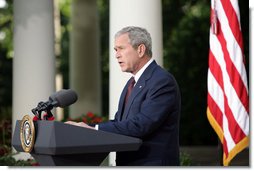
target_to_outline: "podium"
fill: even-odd
[[[138,150],[143,140],[136,138],[112,133],[98,130],[94,130],[76,126],[67,124],[61,122],[55,121],[51,121],[41,120],[34,122],[35,132],[35,141],[33,149],[30,153],[34,158],[42,166],[96,166],[100,165],[102,161],[106,158],[109,152],[118,151],[134,151]],[[21,121],[17,119],[12,140],[12,145],[16,150],[20,152],[24,152],[21,144],[20,135],[20,129]]]

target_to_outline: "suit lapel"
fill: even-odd
[[[127,103],[125,108],[123,112],[124,112],[122,118],[122,119],[126,119],[128,117],[129,111],[134,100],[137,95],[144,89],[146,85],[146,81],[151,77],[153,71],[157,65],[155,61],[153,61],[146,69],[139,79],[132,91],[131,95],[130,95],[128,103]],[[126,89],[125,93],[125,95],[127,91]]]
[[[128,87],[130,80],[126,83],[126,84],[121,94],[118,106],[119,106],[118,109],[118,113],[119,113],[117,118],[116,119],[120,121],[123,115],[124,109],[124,102]]]
[[[124,112],[122,118],[122,119],[126,119],[129,113],[130,108],[133,102],[133,101],[135,98],[142,90],[145,86],[145,80],[141,80],[143,81],[138,81],[134,88],[133,89],[131,95],[129,97],[128,103],[127,103],[125,108],[123,112]]]

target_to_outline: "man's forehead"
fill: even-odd
[[[119,48],[123,48],[131,45],[130,44],[128,33],[123,33],[125,34],[122,34],[116,37],[115,40],[114,45],[114,49]]]

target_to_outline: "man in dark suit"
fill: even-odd
[[[114,48],[116,53],[116,57],[120,66],[122,71],[131,73],[134,76],[129,80],[124,88],[120,98],[119,105],[114,120],[98,124],[97,129],[110,132],[139,138],[144,141],[138,151],[124,152],[117,152],[116,157],[116,164],[119,166],[175,166],[179,165],[179,131],[180,105],[180,94],[177,83],[172,75],[160,67],[152,58],[152,43],[150,34],[145,29],[138,27],[126,27],[119,31],[115,36],[115,44]],[[85,124],[80,123],[79,126],[90,127]]]

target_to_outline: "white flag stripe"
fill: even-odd
[[[210,45],[208,76],[208,106],[207,115],[210,123],[220,138],[221,142],[223,145],[223,165],[228,166],[233,158],[240,152],[249,145],[249,117],[248,110],[249,112],[248,85],[244,59],[241,28],[240,19],[240,11],[238,5],[238,0],[211,0],[210,37],[209,41]],[[212,32],[212,28],[214,30],[218,29],[218,32]],[[215,23],[217,17],[218,24]],[[219,109],[223,110],[220,113]],[[217,28],[215,28],[217,24]],[[224,113],[229,112],[231,113]]]
[[[238,1],[234,0],[230,0],[231,5],[232,3],[232,7],[233,7],[238,19],[239,27],[240,25],[240,29],[241,31],[240,18],[240,13],[238,5]]]
[[[211,7],[214,11],[215,6],[215,2],[212,0],[211,1]]]
[[[225,110],[224,109],[224,95],[223,91],[217,82],[210,70],[209,68],[208,73],[208,91],[210,95],[214,100],[217,105],[221,111],[223,114]]]
[[[223,52],[220,43],[217,38],[216,36],[211,33],[210,34],[210,48],[214,56],[218,63],[221,67],[222,72],[223,76],[224,90],[226,97],[227,97],[228,105],[232,112],[235,119],[238,123],[238,124],[245,134],[248,135],[249,131],[245,124],[246,124],[246,121],[244,120],[238,120],[238,119],[243,117],[249,120],[249,116],[245,108],[242,104],[240,99],[238,97],[234,88],[231,84],[228,73],[227,74],[226,65],[224,59]]]
[[[223,128],[224,136],[227,141],[227,145],[228,149],[232,149],[235,145],[234,141],[228,128],[228,120],[225,114],[224,105],[224,95],[223,91],[218,83],[209,69],[208,72],[208,91],[210,95],[213,99],[222,112],[223,114],[222,119],[223,117]]]
[[[245,88],[247,91],[248,92],[247,80],[246,71],[244,66],[242,52],[241,48],[237,42],[235,38],[229,25],[229,22],[222,6],[221,1],[216,1],[216,8],[218,12],[221,15],[218,15],[218,20],[219,20],[221,25],[221,29],[224,35],[226,42],[233,42],[231,43],[227,43],[227,49],[229,53],[231,60],[236,68],[239,74],[240,74],[244,84]]]
[[[227,147],[229,152],[230,151],[234,148],[235,144],[234,140],[233,139],[229,130],[228,121],[227,117],[225,116],[227,115],[223,115],[223,126],[224,136],[227,142]]]

